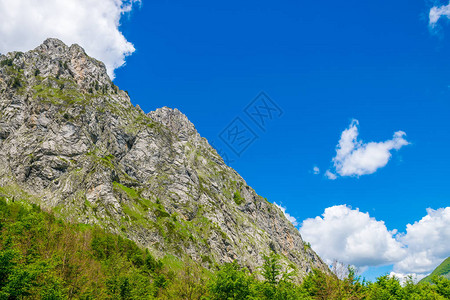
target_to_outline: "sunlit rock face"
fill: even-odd
[[[298,230],[287,220],[279,209],[255,193],[235,170],[227,166],[219,155],[196,130],[194,125],[178,110],[165,107],[146,114],[139,108],[132,105],[126,92],[119,90],[108,77],[104,64],[90,57],[77,45],[67,46],[57,39],[49,39],[34,50],[25,53],[13,52],[0,57],[0,193],[8,197],[37,203],[68,221],[95,224],[129,238],[158,255],[171,254],[180,257],[187,255],[206,266],[236,260],[254,272],[263,262],[262,256],[272,251],[280,253],[285,263],[297,268],[298,280],[313,268],[328,269],[314,251],[304,244]]]

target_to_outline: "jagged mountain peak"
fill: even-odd
[[[170,254],[180,257],[186,255],[208,267],[235,259],[253,271],[262,264],[264,254],[274,251],[281,254],[286,264],[297,266],[299,278],[316,267],[327,271],[327,267],[303,241],[297,229],[289,222],[278,208],[257,194],[236,171],[224,164],[222,159],[204,138],[200,137],[193,124],[179,110],[163,107],[147,114],[131,104],[129,97],[110,82],[103,64],[85,54],[80,46],[69,46],[55,39],[49,39],[36,49],[25,53],[13,52],[0,57],[0,194],[9,198],[26,199],[54,212],[58,216],[71,221],[98,225],[131,239],[160,256]]]
[[[93,58],[89,57],[81,46],[74,44],[69,47],[60,40],[53,38],[49,38],[33,50],[24,53],[20,52],[12,52],[5,55],[4,63],[19,70],[23,70],[21,75],[28,81],[32,81],[37,78],[53,78],[63,80],[73,80],[77,85],[80,90],[86,92],[101,91],[106,92],[115,89],[107,73],[105,65],[101,62]]]
[[[68,48],[69,48],[65,43],[58,39],[54,38],[48,38],[40,45],[34,50],[45,53],[49,55],[56,54],[54,55],[59,56],[63,55],[68,52]]]
[[[148,113],[148,116],[157,122],[161,123],[168,128],[180,138],[180,140],[187,141],[190,137],[195,136],[199,136],[195,127],[189,120],[186,115],[185,115],[176,108],[174,109],[164,106],[166,107],[159,108],[152,112]]]

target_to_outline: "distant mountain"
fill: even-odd
[[[421,280],[420,282],[431,282],[431,278],[434,276],[442,276],[448,279],[450,279],[450,257],[449,257],[443,261],[431,274]]]
[[[180,257],[186,254],[206,267],[236,260],[254,272],[263,263],[263,255],[275,251],[281,255],[285,263],[297,268],[299,279],[316,268],[327,271],[327,267],[318,256],[302,239],[298,231],[277,207],[257,194],[236,171],[227,166],[207,140],[201,137],[187,117],[177,110],[165,107],[146,114],[138,107],[133,106],[127,94],[112,83],[106,72],[104,64],[86,55],[85,51],[78,45],[68,46],[56,39],[49,39],[35,49],[26,53],[14,52],[0,56],[0,195],[11,200],[20,199],[35,203],[68,221],[76,223],[97,224],[111,232],[128,238],[160,257],[170,254]]]

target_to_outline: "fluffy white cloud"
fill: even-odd
[[[283,213],[288,220],[295,226],[299,225],[298,224],[298,223],[295,217],[291,216],[290,214],[286,212],[286,208],[284,207],[283,207],[275,202],[274,201],[274,205],[278,207]]]
[[[390,274],[389,274],[391,277],[395,277],[399,279],[399,280],[402,285],[410,278],[416,283],[420,281],[423,278],[427,276],[424,274],[409,273],[407,274],[394,272],[390,272]]]
[[[29,0],[0,0],[0,52],[5,53],[11,51],[26,51],[34,48],[41,44],[46,38],[52,37],[59,38],[68,45],[76,43],[83,47],[89,55],[104,62],[111,78],[114,78],[114,70],[125,63],[125,57],[135,51],[134,47],[123,35],[118,29],[122,15],[131,11],[133,4],[141,0],[45,0],[41,1]]]
[[[442,16],[444,16],[448,18],[450,17],[450,2],[448,5],[437,7],[435,6],[430,9],[429,16],[429,25],[432,27],[434,27],[438,21]]]
[[[431,209],[427,209],[427,215],[419,221],[412,224],[408,224],[406,228],[406,234],[399,236],[399,241],[408,246],[407,256],[394,265],[394,271],[402,273],[425,273],[429,272],[442,262],[446,258],[450,255],[450,207],[446,207],[435,210]]]
[[[337,175],[333,173],[329,170],[328,169],[325,173],[325,175],[328,179],[333,180],[337,179]]]
[[[418,281],[428,274],[446,258],[450,256],[450,207],[442,208],[435,210],[427,208],[427,215],[417,222],[406,225],[406,233],[398,233],[395,229],[389,232],[383,221],[379,221],[356,209],[343,205],[326,208],[322,216],[305,220],[301,225],[300,232],[305,241],[309,241],[314,249],[329,265],[335,260],[364,269],[369,266],[376,266],[393,264],[393,270],[391,274],[403,281],[410,275]]]
[[[358,127],[359,124],[357,120],[353,120],[348,128],[342,132],[340,140],[336,148],[336,156],[332,159],[334,171],[328,170],[325,175],[330,179],[336,179],[337,175],[344,176],[359,176],[373,173],[378,169],[385,166],[388,162],[392,155],[390,150],[398,150],[402,147],[409,144],[404,138],[406,132],[400,131],[395,132],[392,139],[382,142],[376,142],[364,143],[358,139],[359,132]]]
[[[320,174],[320,169],[316,166],[314,166],[313,169],[313,174],[317,175]]]
[[[315,218],[304,220],[301,226],[300,232],[305,241],[309,241],[314,249],[329,265],[334,259],[357,267],[376,266],[388,264],[396,262],[405,256],[405,250],[402,245],[392,236],[396,233],[388,231],[383,221],[378,221],[371,217],[366,213],[361,212],[357,209],[353,210],[345,205],[340,205],[327,208],[322,215]]]

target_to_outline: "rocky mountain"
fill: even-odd
[[[33,202],[67,220],[89,224],[95,224],[131,239],[160,256],[169,254],[181,257],[186,254],[206,267],[236,259],[253,271],[263,263],[262,255],[274,251],[282,255],[285,262],[296,268],[300,277],[315,267],[327,271],[327,267],[302,239],[298,231],[276,206],[256,194],[236,171],[226,165],[221,157],[196,130],[193,124],[178,110],[165,107],[146,114],[138,107],[132,105],[127,94],[112,83],[107,74],[104,64],[90,57],[77,45],[68,46],[56,39],[49,39],[35,49],[26,53],[14,52],[0,56],[0,194],[12,200],[24,199]]]

